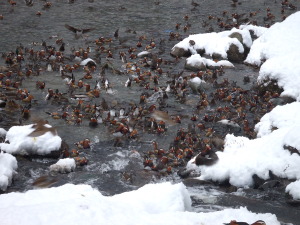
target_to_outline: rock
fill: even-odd
[[[195,77],[191,79],[190,79],[188,83],[189,87],[191,88],[194,93],[198,93],[199,88],[201,91],[201,83],[203,82],[199,77]]]
[[[265,182],[265,180],[259,177],[259,176],[255,174],[252,176],[254,183],[253,188],[257,189],[258,188],[264,184]]]
[[[187,168],[181,168],[183,169],[179,169],[179,171],[177,173],[180,178],[184,179],[188,177],[190,175],[191,171],[186,169]]]
[[[246,46],[243,42],[243,38],[241,34],[237,32],[233,32],[232,34],[227,37],[234,38],[235,38],[243,45],[244,49],[244,52],[242,53],[239,52],[237,47],[238,46],[232,47],[235,45],[231,45],[227,53],[228,57],[228,58],[230,61],[239,62],[244,61],[250,50],[250,48]],[[237,49],[235,49],[236,47]]]
[[[185,183],[183,184],[188,187],[199,186],[209,184],[207,185],[212,184],[212,182],[203,180],[196,179],[192,178],[187,178],[189,179],[185,179],[181,182]]]
[[[228,193],[232,193],[237,191],[238,189],[236,186],[232,185],[230,185],[230,186],[226,188],[226,192]]]
[[[299,207],[300,205],[300,200],[297,200],[289,199],[285,201],[287,202],[286,203],[290,205],[295,207]]]
[[[237,62],[241,62],[245,60],[245,55],[244,53],[240,53],[239,50],[239,49],[236,45],[232,44],[231,44],[228,51],[227,52],[227,57],[229,61]]]
[[[295,154],[293,153],[300,155],[300,151],[297,149],[291,146],[286,145],[285,144],[283,148],[286,150],[288,150],[291,154]]]
[[[241,43],[243,43],[243,38],[241,34],[237,32],[233,32],[233,33],[228,36],[228,37],[233,38],[239,39],[237,40]]]
[[[258,189],[266,191],[266,190],[271,189],[275,187],[277,187],[281,184],[280,181],[276,180],[269,180],[271,181],[267,181],[258,187]]]
[[[181,48],[174,46],[176,47],[173,47],[170,54],[172,55],[170,56],[177,57],[188,57],[192,54],[188,51],[190,50],[184,50],[186,49]]]
[[[206,70],[206,65],[202,62],[198,61],[200,62],[192,63],[190,63],[186,62],[185,67],[185,69],[193,71]]]

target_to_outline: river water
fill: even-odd
[[[4,16],[0,23],[0,53],[14,52],[20,44],[29,49],[40,50],[43,41],[57,49],[61,46],[55,42],[61,38],[66,45],[64,55],[68,57],[74,54],[72,49],[91,48],[90,57],[96,60],[98,64],[103,65],[108,61],[119,70],[124,70],[124,64],[119,58],[119,51],[126,51],[131,47],[135,47],[141,36],[146,37],[142,41],[143,47],[136,52],[142,51],[153,40],[158,47],[152,51],[168,62],[162,65],[163,72],[159,80],[159,87],[166,87],[173,77],[182,72],[182,76],[187,76],[192,72],[184,70],[184,59],[177,61],[169,55],[170,50],[180,39],[192,34],[224,30],[218,26],[217,17],[229,23],[232,21],[231,14],[236,13],[263,26],[282,20],[281,6],[280,1],[269,0],[239,1],[235,6],[229,1],[213,0],[197,0],[198,6],[193,6],[191,0],[143,1],[136,0],[124,1],[96,1],[75,0],[73,4],[66,0],[54,0],[49,8],[45,7],[46,2],[35,0],[33,6],[26,6],[23,0],[12,6],[6,1],[0,1],[0,15]],[[122,140],[121,146],[117,146],[110,124],[101,124],[91,129],[86,118],[80,125],[68,124],[64,120],[51,118],[46,112],[61,112],[77,104],[77,100],[72,100],[68,94],[68,102],[64,103],[45,100],[48,88],[57,89],[63,93],[68,93],[67,85],[61,78],[58,70],[47,71],[48,61],[41,61],[38,65],[41,69],[40,75],[23,78],[21,89],[26,87],[35,98],[31,104],[31,116],[29,120],[24,120],[22,124],[30,124],[35,117],[46,119],[57,129],[58,133],[71,149],[75,148],[75,143],[89,137],[92,143],[90,149],[80,150],[80,155],[85,156],[89,159],[88,165],[76,168],[75,172],[68,174],[51,174],[48,167],[57,161],[56,159],[42,158],[31,159],[18,156],[19,170],[8,192],[32,189],[32,182],[41,175],[52,175],[59,181],[54,185],[61,185],[68,182],[89,184],[98,189],[105,195],[110,195],[136,189],[146,183],[167,181],[180,182],[181,178],[175,173],[166,176],[143,167],[144,155],[153,148],[151,143],[155,140],[160,148],[168,149],[179,129],[183,128],[187,129],[192,114],[198,112],[200,119],[207,111],[197,111],[195,106],[199,100],[199,95],[189,92],[184,103],[177,102],[176,96],[170,95],[164,108],[171,115],[181,115],[182,123],[171,127],[163,134],[152,133],[141,130],[138,139]],[[214,211],[229,207],[245,206],[250,210],[263,213],[275,213],[283,223],[300,224],[300,210],[296,207],[292,207],[285,202],[284,189],[279,187],[264,192],[256,189],[240,189],[236,192],[230,193],[227,188],[209,183],[201,184],[185,181],[192,196],[194,211]],[[122,108],[129,110],[131,104],[138,104],[142,92],[152,92],[134,83],[131,88],[124,87],[129,75],[119,75],[106,69],[106,77],[111,85],[111,91],[102,90],[100,98],[89,99],[90,104],[99,104],[105,99],[109,106],[118,110]],[[218,78],[219,83],[226,79],[247,90],[251,89],[259,70],[242,64],[236,64],[234,69],[225,69],[225,74]],[[20,113],[2,110],[0,126],[6,129],[19,123]],[[101,37],[114,40],[103,45],[113,51],[113,58],[107,58],[107,52],[96,56],[95,40]],[[65,24],[84,29],[93,27],[93,30],[78,38],[70,31],[65,28]],[[99,65],[91,80],[86,80],[91,86],[95,85],[100,69]],[[83,76],[85,71],[81,69],[74,72],[76,82]],[[36,88],[36,81],[44,81],[47,87],[42,90]],[[271,20],[266,19],[268,7],[275,17]],[[170,39],[170,32],[179,33],[179,39]],[[85,94],[84,90],[78,89],[72,94]],[[250,83],[243,83],[244,76],[250,77]],[[295,11],[286,9],[283,15],[289,15]],[[299,8],[300,2],[293,0],[292,3]],[[114,33],[119,28],[119,38],[115,38]],[[251,12],[257,13],[255,17],[246,16]],[[175,27],[178,22],[181,26],[177,31]],[[35,15],[39,10],[43,14],[39,16]],[[6,64],[2,57],[0,65]],[[186,31],[182,28],[186,25],[189,27]],[[148,106],[156,102],[147,102]],[[139,59],[128,60],[129,63]],[[22,72],[26,66],[24,61]],[[244,135],[239,131],[236,135]],[[222,137],[227,133],[223,130]]]

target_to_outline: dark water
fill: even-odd
[[[145,35],[146,39],[142,41],[143,47],[138,49],[137,53],[143,50],[152,38],[158,47],[152,51],[169,63],[162,65],[163,73],[160,78],[160,87],[166,87],[176,75],[182,72],[182,76],[188,76],[192,72],[184,70],[184,58],[177,62],[169,55],[171,49],[179,40],[169,40],[171,32],[178,33],[182,39],[190,34],[224,30],[218,24],[217,18],[221,18],[228,23],[232,23],[231,14],[247,15],[251,12],[257,12],[256,17],[242,16],[263,26],[282,20],[282,16],[291,14],[296,11],[286,9],[282,15],[280,1],[240,1],[234,7],[230,1],[196,1],[200,6],[193,7],[190,1],[133,1],[76,1],[71,4],[66,0],[51,1],[52,5],[49,9],[44,7],[45,1],[34,1],[34,6],[26,6],[24,1],[18,1],[16,6],[11,6],[5,1],[0,1],[0,13],[4,18],[0,22],[0,53],[13,51],[21,44],[26,48],[32,48],[36,51],[42,49],[42,41],[57,48],[61,46],[54,41],[61,38],[66,44],[65,57],[73,54],[73,49],[91,47],[90,57],[97,60],[98,64],[103,65],[109,60],[117,69],[122,70],[124,65],[119,58],[119,51],[127,51],[129,47],[135,47],[139,37]],[[74,143],[88,137],[92,142],[92,149],[80,150],[80,155],[88,158],[89,162],[87,166],[77,168],[75,172],[68,174],[49,174],[49,166],[57,161],[53,159],[30,159],[18,157],[19,166],[18,174],[8,192],[32,189],[31,183],[38,177],[46,174],[56,177],[58,181],[57,186],[68,182],[89,184],[97,188],[105,195],[110,195],[135,189],[149,182],[160,182],[168,180],[179,183],[180,179],[175,173],[167,176],[163,176],[151,170],[144,170],[143,162],[144,154],[152,148],[152,141],[156,140],[160,148],[167,149],[173,140],[178,129],[183,128],[187,129],[192,114],[196,112],[195,106],[199,100],[199,95],[189,91],[185,103],[180,103],[176,100],[176,96],[170,95],[164,110],[168,111],[169,115],[181,115],[182,123],[169,128],[167,132],[161,135],[150,133],[140,129],[140,135],[138,139],[122,140],[122,147],[115,147],[115,139],[112,134],[113,127],[108,124],[101,124],[96,128],[89,128],[87,118],[80,125],[68,124],[63,120],[51,118],[46,112],[62,112],[70,105],[76,105],[76,100],[71,100],[67,103],[49,101],[45,100],[48,88],[57,89],[63,93],[68,93],[67,86],[60,76],[59,71],[46,71],[48,61],[42,61],[39,66],[42,70],[40,75],[27,77],[23,80],[21,88],[27,88],[35,97],[31,107],[31,119],[22,121],[24,124],[31,123],[32,118],[36,117],[48,120],[50,124],[56,127],[60,136],[64,139],[71,149],[75,147]],[[299,208],[292,207],[285,203],[284,189],[275,189],[270,192],[262,192],[252,189],[230,194],[223,189],[212,184],[207,185],[190,185],[189,189],[192,195],[195,211],[213,211],[228,207],[246,206],[252,211],[264,213],[268,212],[275,213],[282,222],[288,223],[299,224]],[[110,107],[114,106],[118,110],[123,107],[128,111],[132,103],[138,104],[140,95],[145,89],[134,83],[131,88],[124,87],[129,75],[117,75],[110,70],[106,70],[106,76],[112,87],[112,91],[108,93],[103,89],[100,98],[89,99],[90,103],[99,105],[104,98]],[[241,64],[236,64],[234,69],[226,69],[224,75],[218,78],[218,82],[222,82],[224,78],[228,78],[230,82],[234,82],[248,91],[258,74],[258,70]],[[107,54],[103,53],[96,58],[96,46],[94,41],[100,37],[113,38],[112,42],[104,45],[112,50],[114,59],[106,59]],[[19,122],[20,111],[12,112],[4,110],[2,116],[1,127],[8,129]],[[94,30],[77,39],[74,34],[65,28],[65,24],[80,28],[94,28]],[[93,79],[84,81],[93,86],[98,78],[99,66],[93,75]],[[45,81],[47,87],[43,90],[35,89],[36,81]],[[81,69],[74,72],[76,81],[84,75],[84,71]],[[266,19],[268,6],[274,15],[274,19]],[[115,39],[112,35],[119,28],[119,38]],[[250,77],[250,83],[243,83],[244,76]],[[83,94],[84,90],[78,89],[73,94]],[[300,6],[299,1],[291,1],[295,6]],[[176,22],[181,24],[179,30],[175,29]],[[201,111],[199,117],[203,116],[208,111]],[[182,28],[189,24],[189,28],[186,32]],[[36,15],[37,10],[42,12],[41,16]],[[0,59],[0,65],[4,65],[4,59]],[[21,71],[26,72],[24,63]],[[189,16],[188,20],[183,19],[185,15]],[[148,102],[147,106],[157,102]],[[70,64],[75,62],[66,60]],[[208,19],[211,14],[214,18]],[[137,61],[128,59],[128,62]]]

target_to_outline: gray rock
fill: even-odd
[[[206,70],[206,65],[204,63],[200,62],[197,63],[193,65],[186,62],[185,67],[185,69],[193,71]]]
[[[171,51],[171,56],[176,57],[188,57],[192,54],[188,51],[190,50],[186,50],[182,48],[180,48],[175,46]]]
[[[239,42],[243,44],[243,38],[241,34],[237,32],[235,32],[233,33],[227,37],[234,38],[238,39]]]
[[[232,44],[231,44],[228,51],[227,52],[227,56],[229,61],[236,62],[240,62],[244,61],[245,57],[245,54],[244,53],[240,53],[239,50],[239,49],[236,45]]]

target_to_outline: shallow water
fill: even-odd
[[[136,0],[126,1],[77,1],[70,5],[67,0],[55,0],[50,9],[43,9],[44,1],[35,1],[33,6],[29,7],[22,1],[12,8],[6,1],[0,1],[0,13],[5,17],[0,22],[0,53],[15,51],[16,47],[21,44],[26,48],[42,49],[42,41],[59,48],[55,41],[62,38],[66,45],[65,56],[72,55],[72,49],[92,47],[91,58],[95,55],[95,45],[93,41],[100,37],[111,38],[116,30],[119,29],[119,40],[113,39],[112,43],[105,45],[113,50],[114,58],[109,60],[117,69],[122,70],[122,63],[118,56],[119,51],[127,51],[129,46],[135,46],[140,36],[145,35],[147,40],[143,41],[143,47],[140,51],[153,39],[160,48],[152,51],[171,63],[161,66],[164,72],[160,78],[160,87],[165,87],[172,77],[183,71],[183,76],[188,76],[191,72],[183,69],[184,60],[177,62],[169,55],[170,50],[179,40],[169,40],[169,32],[177,32],[184,38],[190,34],[221,30],[216,19],[209,20],[208,16],[222,17],[223,11],[227,11],[227,15],[234,13],[242,14],[252,12],[259,12],[254,19],[259,25],[272,24],[272,21],[264,21],[267,6],[275,16],[274,22],[281,21],[281,11],[280,1],[269,0],[242,1],[234,8],[229,1],[211,0],[196,1],[200,6],[194,8],[189,1],[168,0],[159,2],[155,1],[140,1]],[[50,174],[58,179],[57,186],[68,182],[89,184],[98,189],[105,195],[110,195],[135,189],[149,182],[158,182],[167,181],[179,182],[180,178],[176,174],[160,177],[157,173],[150,170],[144,170],[143,163],[143,154],[152,149],[152,141],[156,140],[160,148],[168,148],[179,128],[187,128],[190,122],[189,118],[192,113],[196,112],[195,105],[199,100],[199,95],[189,92],[185,104],[180,103],[170,94],[165,110],[171,115],[182,115],[182,123],[169,128],[165,134],[159,135],[145,132],[136,140],[123,141],[123,147],[114,147],[115,142],[110,124],[101,124],[96,128],[89,128],[87,119],[84,119],[81,125],[67,124],[64,120],[51,118],[46,112],[62,112],[68,104],[75,105],[76,101],[69,100],[69,103],[57,103],[45,100],[48,88],[56,89],[70,97],[67,86],[60,76],[58,71],[46,71],[48,62],[44,62],[40,65],[42,69],[40,76],[32,76],[23,80],[22,88],[27,88],[35,98],[32,104],[31,113],[31,119],[22,121],[25,124],[30,123],[34,117],[47,119],[49,123],[57,128],[59,134],[71,148],[75,148],[74,143],[89,137],[93,143],[91,149],[80,150],[80,155],[85,156],[89,159],[89,163],[86,167],[77,168],[75,172],[68,174]],[[250,189],[245,191],[241,190],[236,194],[230,194],[217,186],[210,184],[189,187],[195,211],[213,211],[228,207],[246,206],[251,210],[257,212],[268,212],[275,213],[282,222],[298,224],[299,209],[288,206],[285,202],[283,190],[274,190],[273,194]],[[122,107],[128,109],[131,102],[138,104],[140,95],[145,90],[134,83],[131,88],[124,87],[129,75],[117,75],[106,69],[106,76],[112,87],[112,92],[108,93],[103,89],[100,98],[90,99],[91,103],[99,105],[103,98],[108,102],[109,106],[115,105],[116,110]],[[57,161],[53,159],[30,159],[18,157],[19,166],[18,174],[8,192],[32,189],[31,183],[41,175],[49,174],[49,166]],[[230,82],[234,81],[248,91],[258,74],[258,70],[241,64],[236,64],[234,69],[226,69],[224,75],[218,78],[218,82],[222,82],[223,78],[228,78]],[[19,112],[1,111],[2,119],[0,126],[7,129],[19,121]],[[80,28],[94,28],[94,30],[77,39],[74,34],[65,28],[65,23]],[[35,88],[36,81],[45,81],[47,87],[43,90]],[[99,66],[93,75],[93,79],[85,82],[95,85],[99,72]],[[76,81],[82,77],[84,73],[82,69],[74,72]],[[107,61],[106,54],[101,54],[98,63],[102,65]],[[243,80],[244,76],[250,76],[250,83],[245,84]],[[185,33],[182,27],[190,23],[190,27]],[[78,89],[72,94],[83,94],[83,90]],[[293,10],[286,10],[285,15],[292,14]],[[180,29],[176,31],[175,24],[180,23]],[[291,1],[299,8],[299,1]],[[37,11],[42,11],[42,16],[35,15]],[[201,111],[199,117],[203,116],[207,111]],[[4,60],[0,59],[0,65],[4,65]],[[183,19],[185,15],[189,16],[188,20]],[[164,40],[162,44],[157,44]]]

